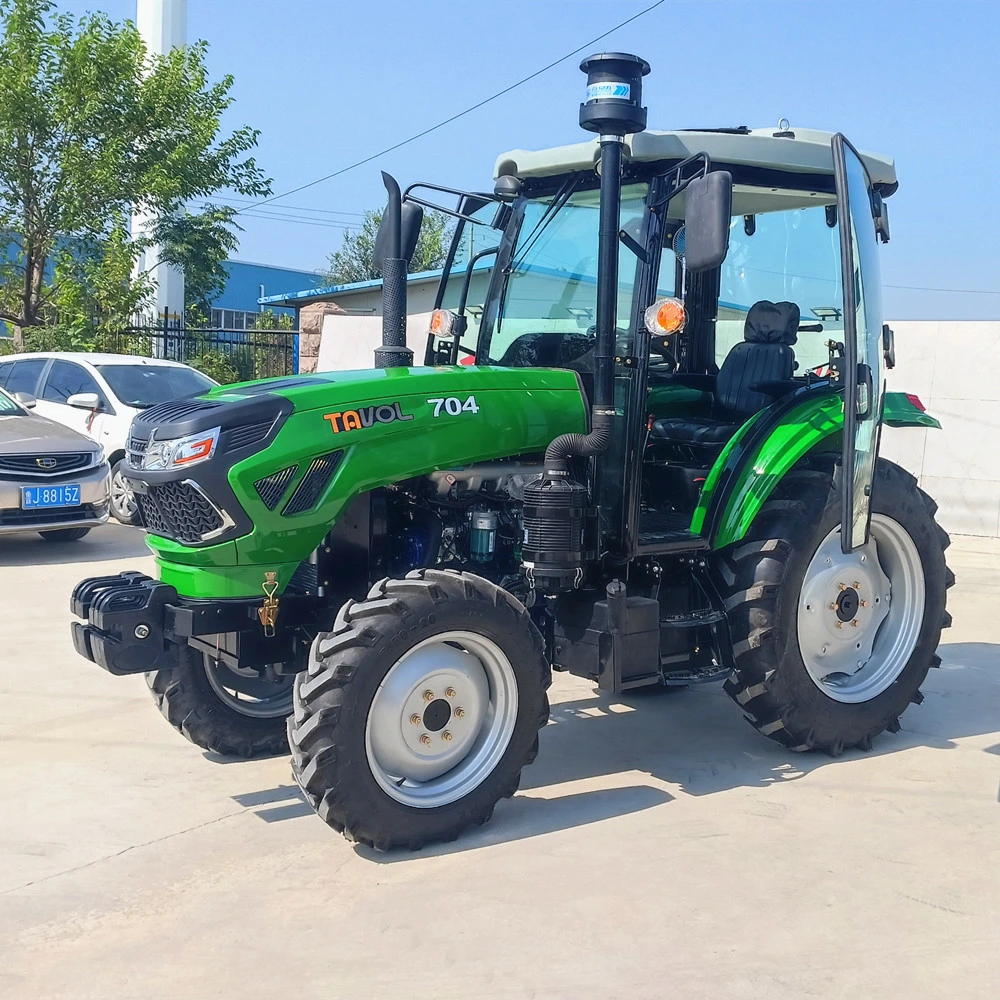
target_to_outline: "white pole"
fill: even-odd
[[[186,45],[187,29],[187,0],[137,0],[136,26],[150,55],[165,55],[174,48]],[[155,284],[155,292],[149,308],[162,320],[165,309],[172,318],[176,316],[183,322],[184,306],[184,271],[160,262],[160,248],[154,244],[145,251],[145,259],[140,261],[140,269],[149,271]],[[137,235],[146,231],[150,223],[149,217],[143,212],[134,212],[133,217],[133,233]]]

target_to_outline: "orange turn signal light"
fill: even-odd
[[[429,332],[434,336],[440,338],[449,338],[453,336],[457,327],[458,319],[457,314],[450,310],[446,309],[436,309],[431,314]]]
[[[647,331],[654,336],[665,336],[682,331],[686,323],[686,311],[682,301],[676,298],[662,298],[657,300],[645,310],[644,320]]]

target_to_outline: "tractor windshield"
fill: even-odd
[[[595,189],[528,200],[524,205],[517,244],[511,260],[509,276],[494,328],[487,332],[486,347],[489,363],[519,367],[541,366],[573,368],[580,371],[592,371],[596,319],[599,192]],[[628,335],[636,266],[636,256],[623,246],[620,251],[617,325],[622,339]],[[642,183],[622,187],[621,226],[641,217],[649,185]]]

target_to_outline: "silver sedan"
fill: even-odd
[[[108,520],[109,468],[102,447],[92,439],[32,412],[34,398],[24,392],[11,395],[0,388],[0,534],[15,532],[38,532],[48,541],[69,541],[82,538],[91,528]]]

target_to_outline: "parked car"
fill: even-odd
[[[76,352],[41,352],[6,356],[0,362],[0,387],[11,393],[28,393],[37,398],[36,412],[65,426],[85,433],[103,446],[111,467],[111,514],[124,524],[139,524],[135,498],[121,470],[126,452],[129,425],[139,412],[159,403],[200,393],[218,383],[189,366],[173,361],[123,355]]]
[[[47,541],[72,541],[83,537],[96,525],[106,522],[109,515],[110,470],[102,446],[87,436],[31,411],[35,406],[35,398],[27,393],[9,394],[0,388],[0,534],[37,531]]]

